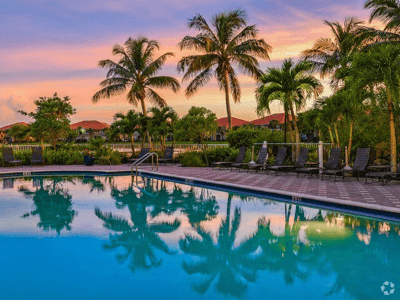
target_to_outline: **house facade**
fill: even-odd
[[[70,126],[71,129],[74,130],[82,129],[83,133],[79,134],[75,139],[75,141],[85,142],[94,137],[99,136],[106,140],[107,137],[106,132],[110,125],[106,123],[97,121],[98,120],[91,120],[89,121],[83,121],[72,124]]]

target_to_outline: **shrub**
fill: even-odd
[[[187,152],[178,155],[177,159],[182,166],[191,167],[204,167],[207,165],[206,164],[203,158],[204,158],[204,154],[201,152]]]
[[[252,147],[255,142],[258,135],[258,131],[256,129],[249,127],[241,127],[241,128],[229,132],[226,139],[228,142],[230,147],[238,149],[239,148],[244,146],[249,148]]]
[[[240,150],[228,147],[216,147],[218,148],[214,148],[206,150],[205,154],[207,157],[210,164],[214,162],[225,161],[235,161],[236,158]]]

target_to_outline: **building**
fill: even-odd
[[[103,139],[107,139],[106,130],[111,126],[106,123],[100,122],[96,120],[91,120],[87,121],[83,121],[72,124],[70,126],[71,129],[76,130],[80,129],[84,129],[84,133],[81,134],[77,136],[75,140],[78,141],[87,141],[91,138],[98,136],[102,137]]]
[[[278,113],[276,114],[272,114],[255,120],[248,122],[250,123],[257,127],[263,127],[263,128],[267,127],[273,129],[282,129],[282,126],[285,122],[285,114],[283,113]],[[287,121],[291,120],[291,116],[289,114],[289,118]]]
[[[213,140],[220,141],[224,141],[226,138],[226,133],[229,126],[228,119],[227,117],[222,117],[224,118],[217,119],[218,124],[218,128],[216,133],[212,138]],[[249,122],[244,120],[232,117],[232,128],[237,127],[238,127],[249,124]]]

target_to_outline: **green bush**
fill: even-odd
[[[252,147],[256,140],[258,135],[258,130],[257,130],[253,128],[244,126],[245,127],[240,127],[239,129],[230,131],[227,135],[226,141],[227,140],[228,142],[230,147],[238,149],[239,148],[244,146],[249,148]]]
[[[201,152],[187,152],[178,155],[177,159],[182,166],[191,167],[203,167],[207,166],[204,159],[204,154]]]
[[[227,161],[234,162],[240,150],[228,147],[216,147],[218,148],[214,148],[206,150],[206,154],[208,161],[210,164],[216,162],[223,161]]]

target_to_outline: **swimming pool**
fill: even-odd
[[[399,299],[400,293],[400,259],[398,253],[400,246],[400,224],[353,216],[331,211],[221,191],[175,183],[147,177],[113,176],[66,176],[58,177],[6,178],[0,180],[0,284],[0,299],[230,299],[234,298],[257,299]]]

